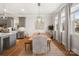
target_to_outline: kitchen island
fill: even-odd
[[[15,31],[13,31],[9,33],[0,33],[0,51],[3,51],[5,47],[8,48],[16,44],[16,33],[18,32]]]

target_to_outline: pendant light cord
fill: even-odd
[[[5,16],[6,9],[5,8],[5,3],[3,3],[3,18],[5,19],[6,14]]]

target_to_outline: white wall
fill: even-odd
[[[27,15],[26,18],[26,33],[27,31],[29,35],[31,35],[36,32],[46,32],[48,28],[49,23],[50,25],[50,20],[51,20],[49,15],[41,15],[42,17],[43,22],[44,20],[44,29],[40,30],[35,29],[35,22],[37,19],[37,15]]]
[[[71,34],[72,37],[71,40],[71,50],[75,52],[75,53],[79,55],[79,33],[75,33],[77,32]]]
[[[28,32],[29,35],[31,35],[36,32],[46,32],[48,29],[48,25],[49,25],[53,24],[53,20],[52,22],[53,18],[52,20],[51,15],[39,15],[42,16],[42,20],[44,21],[44,29],[40,30],[35,29],[35,23],[37,19],[38,14],[37,16],[36,14],[34,15],[26,15],[22,16],[23,17],[26,17],[25,24],[25,32],[26,36]],[[19,21],[18,17],[21,17],[21,16],[12,16],[14,17],[14,26],[16,29],[16,23],[20,22]]]

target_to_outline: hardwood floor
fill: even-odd
[[[7,56],[15,56],[24,55],[22,56],[26,55],[31,55],[32,54],[31,51],[29,49],[26,51],[25,52],[25,47],[24,43],[29,39],[27,38],[23,38],[25,39],[19,39],[16,41],[16,45],[0,53],[0,55]],[[30,54],[30,53],[31,53],[31,54]]]
[[[28,48],[28,45],[26,50],[25,52],[25,47],[24,43],[30,38],[26,38],[22,39],[17,39],[16,41],[16,45],[8,49],[3,51],[4,52],[0,52],[0,55],[3,56],[77,56],[77,54],[73,53],[74,52],[68,53],[68,51],[66,51],[64,47],[62,46],[64,45],[59,44],[56,40],[52,40],[51,45],[51,49],[47,54],[37,55],[33,55],[32,51]]]
[[[64,45],[59,43],[54,39],[52,41],[63,53],[67,56],[79,56],[77,54],[72,51],[69,51],[65,49]]]

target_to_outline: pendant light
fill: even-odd
[[[39,2],[38,4],[38,14],[37,19],[39,22],[43,19],[42,18],[40,15],[40,8],[41,4]]]
[[[5,4],[3,4],[3,14],[2,18],[5,20],[7,17],[6,18],[6,13],[7,9],[5,8]]]

